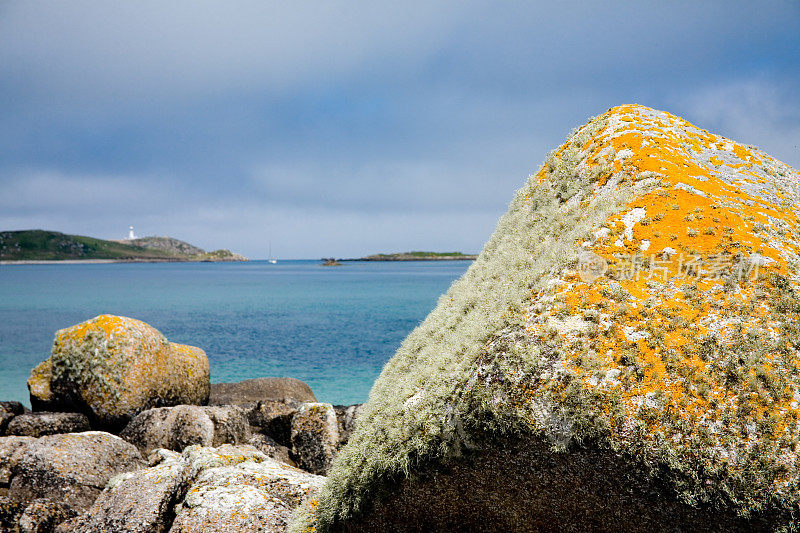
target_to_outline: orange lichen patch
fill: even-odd
[[[701,442],[725,461],[736,458],[735,439],[764,446],[787,446],[793,451],[799,444],[800,359],[787,328],[800,322],[800,307],[790,286],[796,286],[800,256],[800,173],[762,153],[702,130],[677,117],[638,106],[621,106],[599,118],[607,125],[584,143],[586,147],[580,167],[591,176],[591,167],[613,162],[605,176],[598,176],[580,202],[588,211],[604,185],[612,180],[647,183],[633,199],[605,220],[593,237],[577,245],[604,259],[609,269],[598,279],[583,280],[579,271],[565,271],[546,289],[533,292],[525,318],[528,332],[543,339],[555,334],[561,344],[563,370],[586,390],[605,399],[597,402],[617,438],[628,439],[637,424],[644,424],[644,438],[667,442],[676,449],[687,450]],[[575,390],[553,379],[542,386],[563,403]],[[543,167],[537,182],[553,176]],[[788,302],[781,303],[776,294],[786,291]]]

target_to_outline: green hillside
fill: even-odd
[[[246,260],[242,257],[226,250],[219,250],[207,253],[198,248],[174,239],[162,238],[144,238],[128,243],[120,241],[112,241],[83,236],[64,234],[59,232],[40,230],[12,231],[0,232],[0,260],[8,261],[21,260],[98,260],[143,261],[199,261]],[[168,240],[181,245],[168,247],[163,246],[163,241]]]
[[[464,254],[460,252],[439,252],[417,251],[397,253],[370,255],[359,259],[365,261],[392,261],[437,260],[473,260],[477,257],[473,255]]]

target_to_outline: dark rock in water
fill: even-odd
[[[111,315],[103,315],[57,332],[51,357],[32,370],[28,383],[32,406],[37,410],[82,412],[88,415],[94,427],[116,431],[125,426],[131,417],[146,409],[168,405],[207,403],[209,391],[209,364],[205,352],[199,348],[171,343],[156,329],[139,320]]]
[[[265,400],[259,402],[252,408],[248,412],[248,419],[251,426],[258,432],[269,436],[282,445],[287,447],[291,447],[291,427],[292,419],[301,404],[293,400]]]
[[[0,436],[5,435],[6,428],[9,422],[16,416],[22,414],[27,410],[21,403],[13,401],[4,401],[0,403]]]
[[[291,459],[289,448],[280,444],[268,436],[260,433],[255,433],[247,443],[252,446],[257,450],[271,458],[291,466],[297,466],[295,462]]]
[[[19,529],[20,533],[50,533],[54,531],[56,527],[66,521],[76,517],[78,513],[68,505],[63,502],[49,499],[37,499],[27,505],[19,518]]]
[[[157,448],[163,448],[179,452],[191,445],[216,446],[224,444],[245,444],[251,436],[245,410],[237,406],[195,406],[181,405],[181,406],[150,409],[137,415],[119,435],[136,446],[145,454]]]
[[[263,400],[293,400],[299,402],[317,402],[316,398],[308,385],[298,379],[285,377],[268,377],[250,379],[235,383],[221,383],[211,384],[211,391],[209,399],[209,405],[251,405]]]
[[[80,433],[45,436],[28,442],[15,458],[12,468],[9,496],[15,499],[27,501],[43,498],[59,501],[76,509],[83,509],[89,507],[111,477],[120,473],[141,469],[145,463],[136,447],[116,436],[101,432]]]
[[[300,510],[293,532],[384,531],[645,532],[656,531],[799,531],[800,496],[800,173],[761,151],[711,133],[667,113],[635,105],[613,108],[573,133],[517,193],[479,257],[384,366],[347,445],[340,450],[318,499]]]
[[[356,421],[363,409],[363,404],[354,404],[356,405],[344,406],[334,406],[337,418],[339,435],[339,442],[338,447],[342,447],[346,444],[355,428]]]
[[[27,504],[24,502],[0,495],[0,532],[7,533],[15,533],[19,531],[18,526],[19,522],[19,518],[23,512]]]
[[[335,410],[331,404],[323,403],[303,403],[292,419],[292,431],[291,435],[292,449],[292,456],[300,468],[316,474],[326,474],[336,453],[339,441],[338,423]]]
[[[18,415],[8,424],[7,435],[38,437],[53,434],[82,432],[90,429],[89,420],[85,415],[78,413],[44,412],[34,412]]]
[[[17,462],[21,453],[27,445],[35,441],[33,437],[23,437],[12,436],[8,437],[0,437],[0,489],[7,489],[10,483],[13,467]]]
[[[159,449],[154,466],[113,478],[91,508],[77,519],[63,526],[59,533],[209,533],[283,533],[293,510],[304,499],[314,495],[324,479],[273,460],[249,446],[224,445],[217,448],[191,446],[181,454]]]

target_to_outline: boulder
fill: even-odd
[[[300,407],[292,420],[291,434],[292,456],[300,468],[316,474],[326,474],[336,453],[339,440],[338,423],[335,410],[331,404],[323,403],[303,403]]]
[[[16,416],[9,424],[6,431],[8,435],[38,437],[51,434],[83,432],[90,429],[89,420],[85,415],[78,413],[44,412],[32,412]]]
[[[228,533],[232,531],[244,533],[252,532],[274,533],[285,532],[293,511],[305,498],[313,497],[325,479],[269,458],[251,448],[252,452],[225,446],[216,450],[190,447],[188,455],[197,474],[183,502],[178,508],[170,533]]]
[[[21,403],[12,401],[4,401],[0,403],[0,436],[5,435],[6,428],[8,424],[14,417],[23,413],[27,410],[25,408]]]
[[[4,496],[0,495],[0,531],[4,533],[14,533],[18,532],[19,523],[19,519],[26,506],[25,502],[20,501]]]
[[[136,414],[153,407],[187,404],[202,404],[207,403],[210,385],[208,360],[202,349],[168,342],[160,332],[143,322],[129,318],[110,315],[102,315],[83,323],[57,331],[51,357],[32,370],[28,383],[32,404],[35,410],[78,411],[87,414],[95,427],[119,430]]]
[[[27,505],[19,518],[19,533],[50,533],[54,531],[57,526],[75,517],[78,513],[68,505],[63,502],[46,499],[37,499]]]
[[[702,130],[673,115],[636,105],[616,107],[574,132],[517,194],[481,254],[383,368],[347,445],[339,452],[318,499],[301,509],[292,531],[531,531],[787,531],[796,529],[800,506],[800,225],[800,173],[761,151]]]
[[[301,404],[293,400],[265,400],[259,402],[248,410],[248,422],[255,431],[269,436],[283,446],[291,446],[291,429],[292,419],[296,413]]]
[[[145,464],[137,448],[118,437],[104,432],[86,432],[70,434],[49,435],[28,442],[15,457],[12,467],[9,497],[25,501],[45,498],[61,502],[78,510],[89,507],[103,489],[110,478],[120,473],[141,469]]]
[[[209,405],[238,405],[249,406],[263,400],[292,400],[296,402],[316,402],[317,400],[309,386],[298,379],[286,377],[266,377],[250,379],[234,383],[219,383],[211,384],[211,390],[209,400]]]
[[[297,466],[295,462],[291,459],[290,450],[289,448],[280,444],[270,437],[260,433],[254,433],[248,443],[248,444],[267,456],[271,458],[291,466]]]
[[[237,406],[195,406],[181,405],[181,406],[150,409],[137,415],[120,434],[122,438],[134,444],[145,454],[159,447],[180,452],[189,445],[216,446],[224,444],[245,444],[251,436],[245,410]]]
[[[19,458],[21,452],[31,443],[36,440],[31,437],[25,437],[12,436],[8,437],[0,437],[0,489],[7,489],[10,483],[12,471]]]
[[[364,404],[354,404],[356,405],[344,406],[333,406],[336,413],[338,427],[339,441],[336,447],[340,448],[346,444],[355,428],[356,421],[363,409]]]
[[[171,523],[174,518],[174,507],[183,499],[190,480],[190,463],[179,454],[165,450],[159,450],[150,468],[119,475],[111,480],[89,510],[70,523],[68,531],[75,533],[163,533],[169,530]]]
[[[143,533],[184,532],[283,532],[294,508],[305,498],[313,496],[324,479],[270,459],[250,446],[223,445],[217,448],[190,446],[181,454],[163,450],[154,453],[154,465],[144,470],[123,474],[112,479],[91,508],[77,519],[62,526],[63,533]]]

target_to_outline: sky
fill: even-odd
[[[409,0],[403,2],[147,1],[0,1],[0,231],[38,228],[105,238],[124,238],[131,224],[138,235],[169,235],[208,249],[228,248],[253,258],[267,258],[269,245],[277,258],[356,257],[372,253],[417,250],[479,252],[516,191],[573,129],[617,104],[638,103],[676,114],[703,128],[760,148],[797,169],[800,165],[800,1],[516,2]]]

